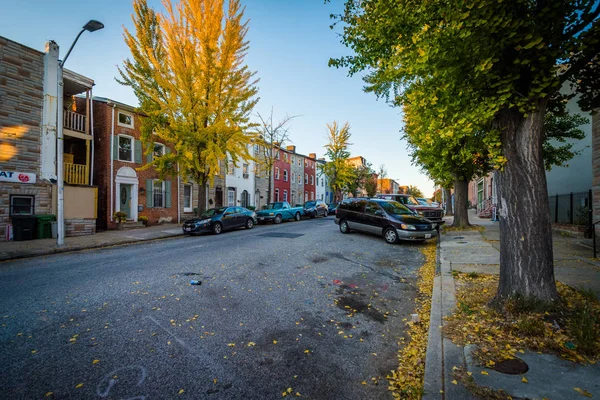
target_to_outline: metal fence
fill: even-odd
[[[584,192],[572,193],[549,196],[550,211],[553,223],[558,223],[576,225],[587,225],[591,224],[590,218],[591,216],[590,209],[592,202],[592,195],[591,191]]]

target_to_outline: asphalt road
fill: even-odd
[[[1,263],[0,268],[0,392],[3,399],[56,399],[277,399],[290,389],[289,395],[315,399],[369,399],[390,398],[385,376],[397,366],[398,343],[405,330],[405,321],[414,309],[416,271],[424,260],[417,244],[387,245],[382,238],[356,233],[342,235],[331,217],[238,230],[214,236],[189,237]],[[191,286],[190,279],[202,280],[201,286]]]

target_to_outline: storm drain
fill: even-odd
[[[280,232],[268,232],[270,233],[265,233],[257,235],[258,236],[268,237],[279,238],[283,238],[294,239],[299,237],[304,236],[304,234],[300,234]]]

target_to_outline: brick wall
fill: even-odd
[[[592,159],[593,181],[593,214],[594,222],[600,221],[600,109],[596,109],[592,115]],[[600,237],[600,223],[596,227],[596,235]]]
[[[67,237],[80,236],[91,235],[96,233],[96,219],[65,219],[65,234]]]
[[[4,240],[7,225],[11,223],[9,213],[10,195],[33,195],[35,199],[34,213],[39,214],[47,214],[52,212],[52,204],[51,185],[39,180],[40,168],[40,143],[43,96],[43,53],[24,46],[0,36],[0,170],[33,173],[37,175],[36,184],[24,184],[0,182],[0,241]]]
[[[307,193],[307,200],[314,200],[316,197],[316,188],[315,184],[316,174],[315,175],[316,167],[316,160],[313,158],[306,157],[304,167],[304,174],[308,176],[308,183],[304,182],[304,192]],[[304,203],[304,196],[302,201]]]

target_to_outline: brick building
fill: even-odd
[[[401,193],[399,184],[393,179],[389,178],[380,178],[382,179],[378,179],[378,193],[385,194],[392,194]]]
[[[272,201],[291,201],[290,194],[291,190],[290,179],[291,173],[290,169],[291,157],[291,153],[283,149],[277,148],[273,150],[276,152],[273,175],[274,185]]]
[[[146,216],[150,226],[161,222],[177,222],[180,190],[177,177],[171,177],[161,181],[156,171],[152,168],[141,170],[139,169],[155,158],[172,151],[171,145],[164,144],[157,138],[149,152],[144,149],[140,139],[141,115],[131,106],[101,97],[94,97],[94,140],[95,146],[94,169],[94,179],[99,189],[97,226],[101,229],[116,229],[115,212],[121,211],[127,215],[127,220],[136,222],[140,216]]]
[[[304,160],[305,156],[296,153],[296,146],[290,145],[285,148],[291,154],[291,159],[290,168],[291,172],[290,179],[290,188],[291,192],[290,199],[290,204],[294,205],[303,203],[304,183]]]
[[[305,201],[312,200],[316,200],[316,153],[310,153],[307,157],[304,158],[304,197]]]
[[[41,52],[0,36],[0,241],[11,237],[7,234],[8,226],[14,223],[13,216],[22,215],[57,214],[56,193],[57,172],[56,168],[57,116],[63,117],[64,183],[64,216],[66,237],[96,233],[95,204],[97,192],[90,177],[90,160],[92,136],[88,103],[94,81],[67,69],[63,70],[63,110],[57,113],[50,109],[44,114],[44,107],[56,106],[58,89],[57,77],[58,69],[58,46],[53,42],[47,42],[45,52]],[[78,107],[73,96],[83,94],[87,95]],[[46,96],[49,104],[43,103]],[[45,114],[49,120],[43,121]]]

